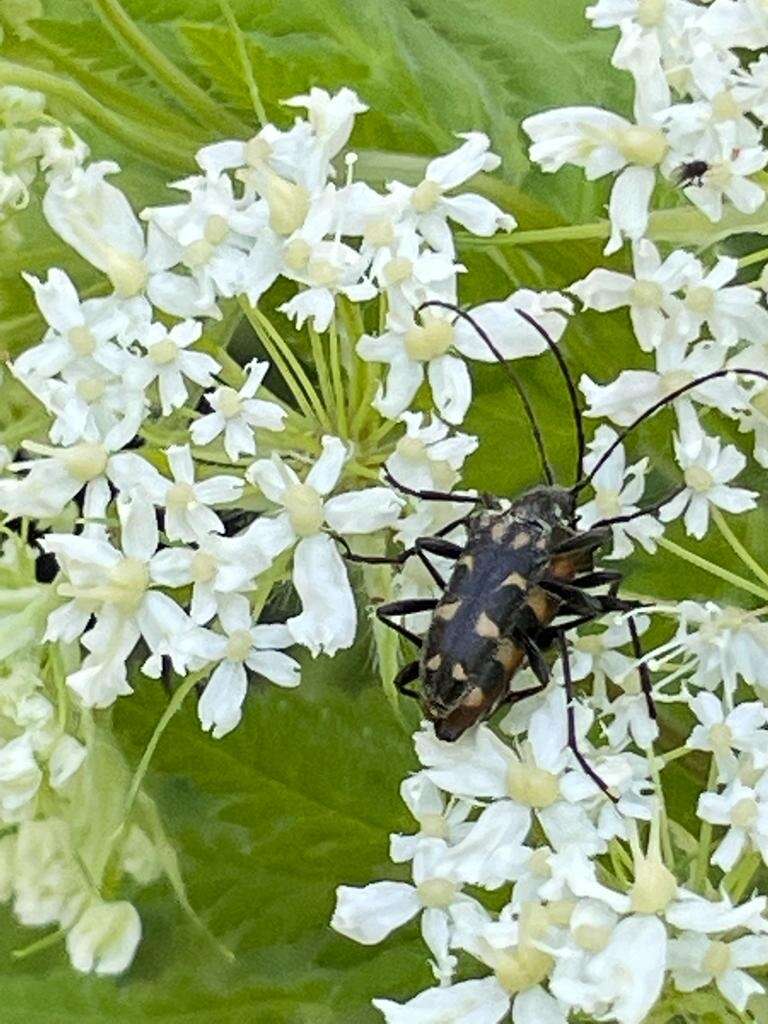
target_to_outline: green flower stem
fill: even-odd
[[[472,248],[502,248],[543,243],[552,243],[565,241],[594,240],[609,238],[611,225],[605,220],[585,224],[560,226],[549,228],[514,231],[508,234],[495,236],[491,239],[473,236],[463,232],[458,234],[462,244]]]
[[[184,73],[142,32],[117,0],[90,0],[91,5],[117,43],[132,60],[156,81],[182,106],[189,110],[203,126],[217,130],[225,130],[240,136],[245,126],[239,119],[230,113]]]
[[[153,756],[162,737],[171,720],[180,709],[186,697],[207,672],[202,670],[186,677],[172,695],[149,740],[140,761],[132,778],[126,795],[123,821],[111,838],[109,845],[110,851],[124,831]]]
[[[310,419],[315,419],[315,414],[306,394],[302,389],[281,347],[275,341],[272,335],[265,326],[263,314],[253,307],[244,299],[239,299],[240,303],[250,323],[266,350],[269,357],[279,371],[302,413]],[[291,357],[295,359],[292,352]]]
[[[340,344],[338,328],[334,316],[329,329],[329,339],[330,363],[332,382],[335,398],[335,404],[337,415],[337,425],[340,436],[344,439],[348,438],[349,432],[347,414],[347,406],[341,373],[340,352]]]
[[[218,0],[220,6],[234,39],[236,49],[253,107],[259,122],[262,127],[267,123],[268,119],[253,72],[251,62],[248,57],[245,39],[230,5],[229,0]]]
[[[738,260],[740,269],[768,261],[768,248],[763,248],[747,255]]]
[[[152,130],[148,124],[135,124],[109,110],[78,85],[53,74],[24,66],[5,60],[0,60],[0,85],[14,85],[29,89],[41,91],[68,104],[95,125],[114,137],[137,155],[143,156],[155,165],[164,169],[190,171],[190,150],[175,144],[168,132],[160,133]]]
[[[350,428],[351,436],[355,438],[359,437],[367,419],[371,409],[371,404],[375,396],[378,386],[378,379],[374,376],[370,375],[369,370],[370,364],[364,364],[365,369],[364,382],[364,388],[361,401],[353,416]]]
[[[712,841],[713,826],[710,822],[702,820],[699,831],[698,842],[698,850],[692,880],[693,889],[703,893],[708,875],[710,850]],[[711,758],[707,787],[707,791],[714,791],[716,786],[718,771],[715,759]]]
[[[756,560],[733,533],[719,509],[713,507],[712,512],[713,520],[725,539],[744,563],[754,574],[754,575],[768,585],[768,573]]]
[[[680,558],[739,588],[764,600],[768,600],[768,590],[758,586],[740,576],[713,563],[665,538],[660,538],[657,544]]]
[[[759,852],[753,850],[744,854],[737,863],[725,876],[722,883],[734,903],[740,902],[756,871],[760,866],[762,859]]]
[[[660,811],[661,843],[664,863],[670,870],[674,870],[674,855],[671,842],[668,817],[663,785],[660,776],[659,761],[650,747],[646,752],[646,757],[649,765],[650,775],[655,788]]]
[[[335,408],[334,393],[321,340],[317,332],[312,325],[308,323],[308,330],[313,358],[325,409],[330,410]]]
[[[664,767],[677,760],[688,755],[692,752],[692,748],[683,745],[661,755],[656,755],[658,760],[662,762],[663,767]]]
[[[61,928],[56,930],[20,949],[15,949],[11,951],[11,956],[16,960],[21,960],[52,947],[65,939],[66,935],[66,930]]]

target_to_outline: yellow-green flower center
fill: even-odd
[[[291,524],[295,532],[300,536],[308,536],[318,533],[324,520],[324,511],[322,497],[311,485],[300,483],[290,485],[285,491],[283,503],[288,513]]]

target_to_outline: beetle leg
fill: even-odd
[[[427,611],[432,611],[437,605],[437,598],[413,598],[381,604],[376,610],[377,617],[385,624],[407,639],[420,649],[422,645],[422,639],[404,626],[389,617]]]
[[[444,536],[461,526],[465,525],[468,517],[464,515],[452,521],[440,529],[432,537],[418,538],[415,545],[393,556],[360,554],[353,552],[347,540],[339,534],[331,532],[331,536],[343,547],[343,557],[350,562],[375,565],[380,564],[402,565],[409,558],[416,554],[419,543],[427,550],[445,557],[459,557],[463,549],[458,545],[443,540]],[[438,544],[443,546],[437,549]]]
[[[583,588],[592,587],[607,584],[618,585],[623,578],[623,573],[617,570],[598,570],[572,579],[572,585]]]
[[[404,666],[398,673],[394,680],[394,688],[400,693],[411,698],[420,699],[420,695],[408,685],[412,682],[418,679],[420,666],[418,661],[412,661]]]
[[[559,631],[558,636],[563,672],[566,699],[568,746],[581,768],[606,796],[615,803],[617,799],[611,793],[608,786],[590,765],[578,747],[576,736],[572,679],[566,641],[563,633]]]
[[[455,560],[462,554],[463,550],[460,546],[443,538],[431,537],[421,537],[416,539],[414,546],[417,555],[438,587],[445,591],[446,582],[438,570],[427,557],[427,553],[433,554]]]
[[[574,552],[595,550],[604,544],[610,535],[610,530],[606,528],[598,528],[579,533],[562,541],[553,548],[551,552],[552,556]]]
[[[383,475],[384,479],[395,489],[406,495],[432,501],[465,502],[476,505],[482,502],[482,498],[478,496],[466,495],[434,490],[424,490],[412,488],[399,482],[385,469]]]
[[[646,703],[649,715],[652,720],[657,720],[658,716],[653,696],[651,679],[647,663],[643,659],[643,651],[636,624],[631,616],[627,620],[634,656],[639,661],[638,670],[641,687]]]
[[[542,689],[548,685],[550,678],[550,670],[539,646],[529,635],[522,633],[517,641],[524,649],[529,666],[536,677],[542,685],[537,689]]]
[[[574,585],[553,580],[541,579],[538,584],[542,590],[553,595],[558,598],[567,606],[569,611],[573,613],[586,615],[590,614],[597,615],[601,613],[602,607],[598,595],[591,595]]]

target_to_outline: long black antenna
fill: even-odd
[[[547,484],[551,486],[556,482],[547,458],[540,429],[537,422],[531,405],[520,382],[486,332],[470,314],[454,304],[440,300],[434,299],[425,301],[416,309],[415,314],[419,314],[426,308],[436,306],[452,312],[469,323],[484,342],[503,368],[507,376],[514,387],[523,405],[537,449],[542,470]]]
[[[588,475],[577,482],[571,490],[574,495],[579,493],[583,488],[589,484],[595,475],[616,449],[635,428],[683,395],[707,382],[725,377],[730,374],[752,376],[763,380],[768,383],[768,373],[743,367],[730,367],[706,374],[682,386],[652,405],[622,430],[618,434],[614,441],[599,458]]]
[[[583,474],[583,466],[586,447],[581,410],[579,405],[577,389],[564,358],[554,340],[546,330],[529,314],[521,308],[516,307],[515,312],[531,325],[540,335],[544,340],[555,358],[567,388],[571,405],[577,441],[577,459],[575,477],[576,482],[580,481]]]

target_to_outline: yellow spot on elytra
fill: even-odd
[[[512,549],[517,550],[526,546],[530,543],[531,539],[530,534],[524,530],[515,535],[512,542]]]
[[[461,601],[453,601],[455,602],[439,605],[435,613],[438,618],[447,621],[451,621],[456,614],[460,606]]]
[[[475,561],[474,556],[468,554],[465,555],[459,560],[458,565],[465,566],[468,572],[470,572],[473,570]]]
[[[513,571],[504,579],[499,587],[514,586],[522,590],[526,589],[526,580],[520,573]]]
[[[522,663],[524,656],[522,649],[517,646],[512,640],[505,638],[500,641],[494,654],[494,658],[502,665],[506,672],[510,673]]]
[[[435,671],[440,667],[442,659],[441,655],[438,653],[431,657],[426,663],[426,668],[431,671]]]
[[[463,706],[470,708],[475,708],[481,705],[485,699],[485,695],[480,687],[474,687],[467,695],[462,702]]]
[[[460,681],[465,681],[468,677],[466,671],[461,663],[456,663],[453,667],[452,672],[452,676],[455,680]]]
[[[501,542],[506,534],[507,528],[505,522],[498,522],[491,527],[491,537],[493,541],[498,543]]]
[[[479,616],[475,624],[475,631],[478,636],[494,639],[499,638],[500,632],[498,625],[483,611]]]

